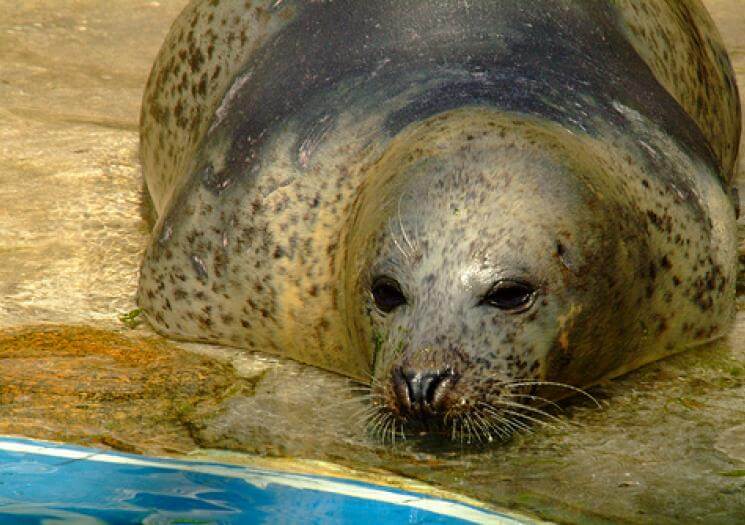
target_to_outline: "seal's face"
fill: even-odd
[[[369,210],[361,208],[360,251],[365,254],[355,282],[365,337],[369,338],[373,356],[373,401],[380,411],[372,424],[393,436],[400,428],[424,423],[427,428],[443,427],[447,432],[487,438],[508,434],[536,416],[536,385],[547,382],[575,383],[573,375],[601,377],[605,370],[592,370],[593,357],[613,349],[603,348],[604,332],[619,325],[613,316],[631,305],[613,303],[615,290],[631,281],[618,232],[607,230],[609,206],[583,175],[557,162],[555,154],[546,153],[524,141],[505,140],[500,131],[485,131],[478,139],[472,129],[444,126],[435,135],[424,133],[430,149],[396,162],[397,170],[374,189],[378,198],[385,193],[384,206]],[[438,151],[437,138],[445,135]]]

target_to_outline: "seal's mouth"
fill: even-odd
[[[369,427],[372,435],[380,441],[394,444],[399,441],[434,438],[439,441],[459,443],[462,445],[487,444],[497,441],[507,441],[515,432],[530,431],[530,427],[523,417],[508,414],[496,406],[481,402],[464,401],[463,404],[440,411],[435,411],[428,407],[419,408],[403,413],[389,406],[380,406]],[[548,417],[554,417],[547,413]],[[521,413],[516,410],[515,414]]]

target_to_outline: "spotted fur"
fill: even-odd
[[[221,343],[279,354],[367,381],[372,373],[376,399],[396,413],[391,371],[402,365],[457,368],[459,383],[448,393],[451,407],[498,403],[508,382],[543,380],[583,386],[724,334],[734,314],[735,218],[728,190],[739,136],[740,111],[732,71],[713,25],[698,2],[568,1],[468,0],[393,1],[192,1],[175,23],[154,65],[144,96],[141,129],[143,170],[158,218],[142,267],[138,300],[156,330],[173,337]],[[496,278],[523,273],[539,286],[534,306],[517,316],[487,309],[479,301]],[[407,298],[405,306],[383,316],[369,292],[374,278],[380,274],[395,276]]]
[[[734,72],[714,22],[702,4],[696,0],[659,0],[649,1],[627,0],[614,0],[621,14],[623,30],[630,42],[654,73],[656,78],[698,124],[720,164],[722,175],[727,181],[731,181],[735,174],[741,123],[739,119],[740,103]]]

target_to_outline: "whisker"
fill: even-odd
[[[401,193],[398,200],[397,209],[399,228],[401,232],[405,242],[408,246],[412,255],[415,251],[413,246],[403,226],[403,223],[401,215],[401,206],[402,200],[405,194],[406,193]]]
[[[469,414],[467,413],[464,418],[464,426],[466,429],[466,443],[469,444],[471,443],[471,437],[472,433],[471,424],[471,418]]]
[[[483,407],[485,411],[495,418],[502,421],[507,425],[514,429],[516,428],[522,431],[529,433],[533,433],[532,429],[526,424],[524,422],[510,418],[506,418],[502,415],[508,412],[507,410],[498,411],[492,406],[487,405]]]
[[[514,432],[514,428],[505,424],[506,419],[500,418],[498,420],[494,421],[487,419],[490,425],[495,431],[502,440],[508,440]],[[493,417],[490,419],[494,419]]]
[[[376,407],[364,402],[359,402],[356,404],[347,404],[342,402],[338,402],[328,406],[318,407],[318,413],[327,414],[333,417],[348,417],[352,419],[359,419],[360,415],[371,412],[377,409]]]
[[[585,396],[594,402],[598,408],[602,408],[602,405],[598,402],[596,398],[581,388],[559,382],[541,381],[527,381],[523,382],[506,383],[502,386],[510,387],[511,388],[523,386],[554,386],[568,389]]]
[[[388,432],[390,427],[394,422],[394,421],[393,417],[389,414],[387,414],[386,421],[384,425],[381,433],[381,437],[384,443],[385,443]]]
[[[372,417],[376,412],[373,410],[358,410],[358,411],[350,415],[350,419],[358,422],[362,421],[366,421]]]
[[[563,421],[559,417],[555,416],[535,407],[518,403],[498,399],[493,401],[492,400],[492,404],[498,404],[504,406],[514,407],[519,408],[523,410],[527,410],[531,412],[536,413],[547,418],[559,422]]]
[[[561,411],[565,411],[562,407],[553,401],[543,397],[527,394],[507,394],[501,393],[500,396],[501,397],[527,398],[535,401],[539,401],[552,406],[554,408]]]
[[[415,220],[414,233],[415,241],[418,245],[420,237],[419,226],[419,220]],[[421,208],[417,208],[418,211]]]
[[[490,443],[493,442],[493,438],[491,434],[490,429],[487,423],[484,419],[481,414],[475,411],[473,414],[475,421],[479,426],[484,434],[485,439]]]
[[[491,426],[498,434],[503,439],[508,439],[515,429],[513,425],[511,425],[509,420],[500,415],[495,411],[485,411],[485,416]],[[493,409],[492,407],[486,404],[485,408]],[[495,421],[500,423],[505,426],[495,424]]]
[[[513,411],[505,408],[504,412],[513,415],[517,417],[521,417],[530,421],[547,427],[552,429],[556,429],[557,427],[547,422],[533,417],[528,415],[521,412]]]
[[[372,425],[375,421],[381,417],[382,417],[382,412],[377,410],[376,410],[372,412],[364,413],[368,418],[368,425]]]
[[[395,446],[396,442],[396,438],[398,434],[398,422],[396,418],[392,416],[391,419],[390,432],[391,446]]]
[[[371,419],[374,414],[378,413],[377,407],[368,406],[361,409],[351,416],[357,421],[363,421]]]
[[[363,370],[362,375],[363,375],[372,382],[376,381],[375,380],[374,374],[372,372],[364,371]],[[353,382],[361,385],[364,386],[367,385],[358,381]]]
[[[523,432],[530,434],[534,433],[532,428],[524,422],[513,418],[507,418],[507,423],[514,428]]]
[[[396,418],[392,416],[391,419],[390,431],[391,443],[394,447],[395,446],[397,431],[397,427],[398,423]]]
[[[378,439],[384,443],[385,442],[384,438],[385,428],[388,421],[388,417],[386,414],[382,414],[380,419],[377,422],[375,426],[375,431],[374,438]]]
[[[472,412],[470,416],[473,429],[477,440],[482,443],[486,440],[491,441],[487,439],[487,435],[489,438],[488,433],[480,422],[475,412]]]
[[[361,404],[369,401],[370,397],[368,396],[356,396],[346,399],[342,399],[336,400],[326,405],[328,407],[336,407],[348,405],[353,404]]]
[[[406,260],[409,260],[409,256],[404,250],[396,238],[395,235],[391,235],[391,238],[393,242],[397,248],[399,250]]]
[[[385,419],[385,413],[379,412],[371,418],[368,424],[369,431],[373,438],[377,438],[377,434],[380,427]]]

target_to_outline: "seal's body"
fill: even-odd
[[[711,19],[695,0],[536,1],[500,0],[361,1],[221,1],[192,2],[176,21],[156,61],[146,89],[141,122],[142,162],[158,220],[143,264],[138,299],[156,330],[173,337],[216,342],[275,353],[362,379],[374,376],[373,399],[387,418],[484,422],[474,432],[491,433],[524,387],[541,381],[585,386],[724,334],[733,316],[735,281],[735,213],[730,188],[739,136],[740,111],[732,70]]]

